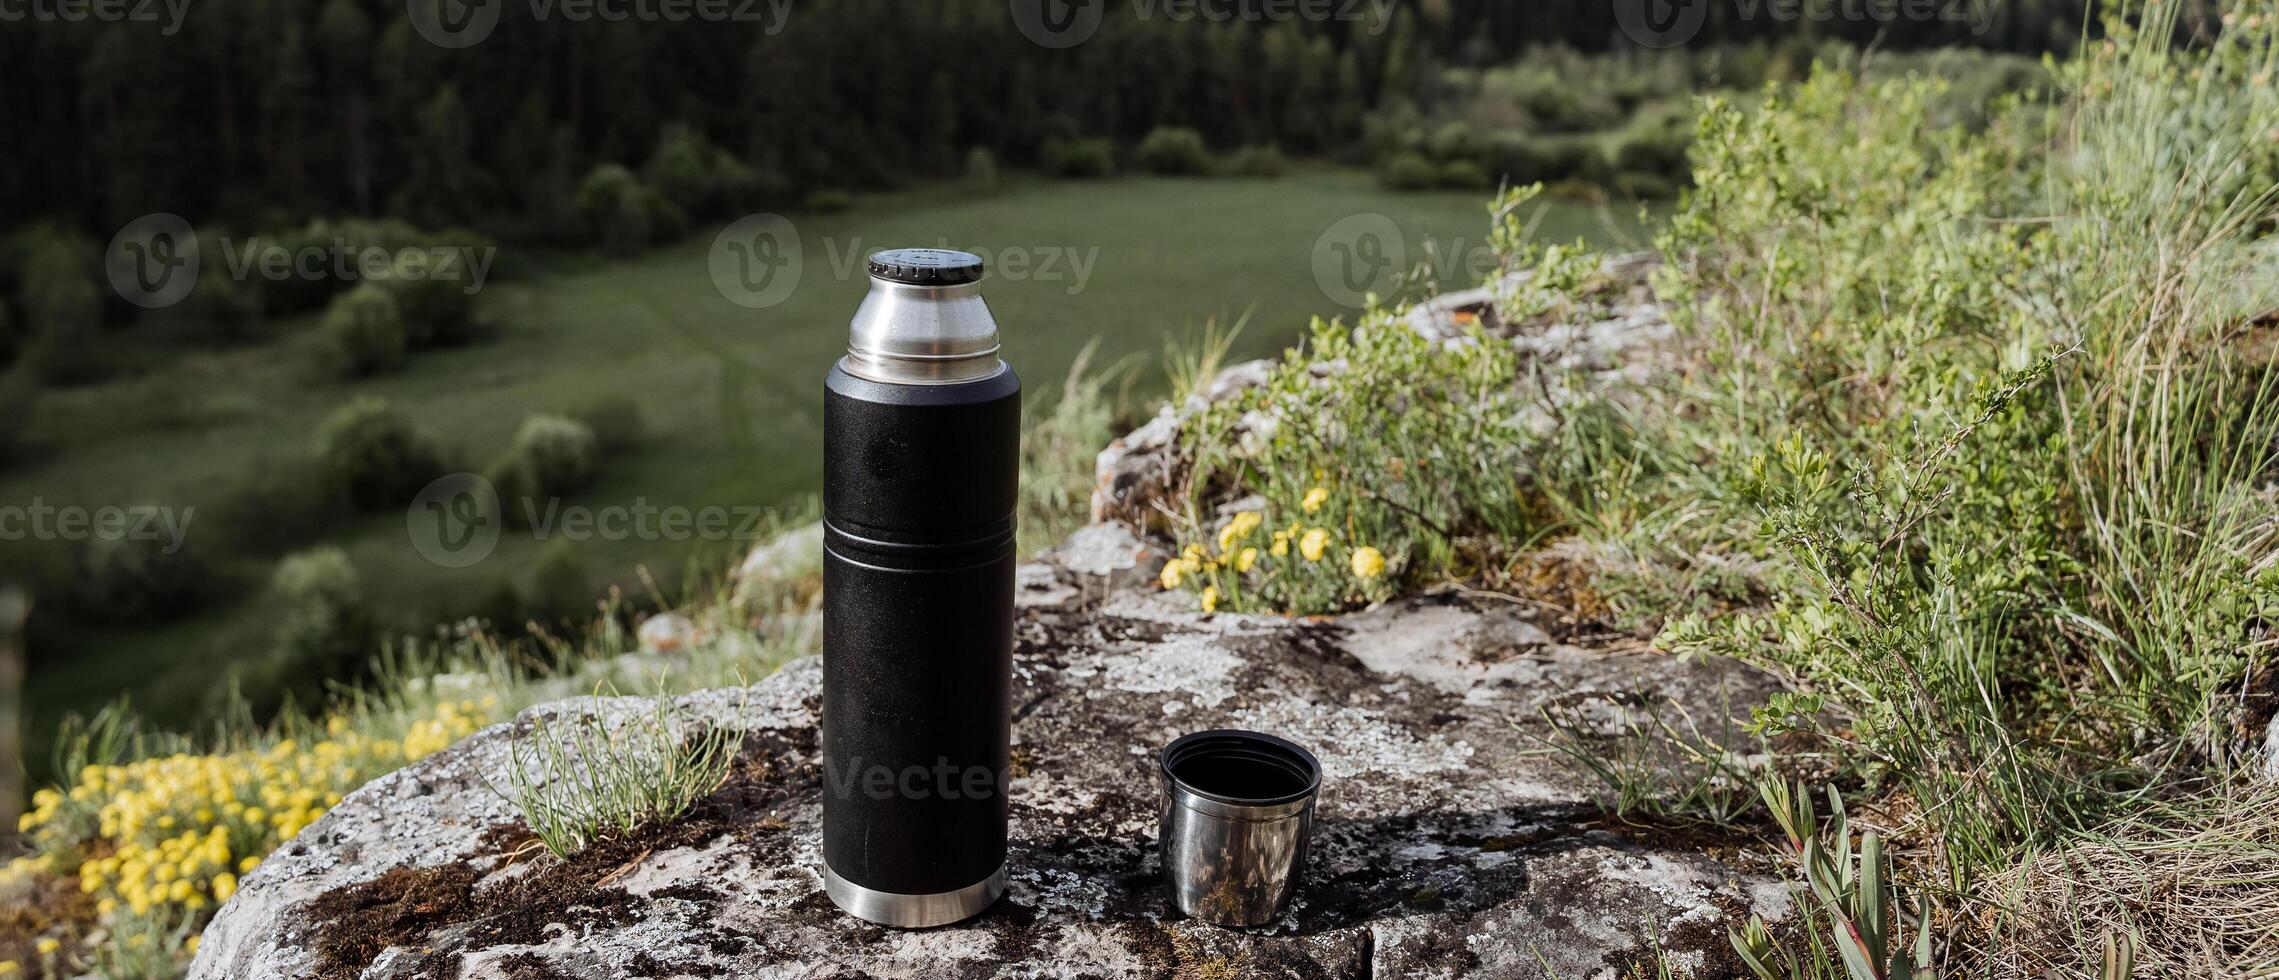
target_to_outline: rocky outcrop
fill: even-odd
[[[1597,280],[1582,296],[1567,297],[1573,308],[1564,315],[1521,319],[1506,312],[1530,289],[1530,274],[1522,270],[1493,285],[1441,294],[1405,309],[1397,322],[1440,343],[1468,343],[1475,328],[1509,344],[1522,355],[1523,383],[1546,398],[1529,409],[1545,425],[1556,418],[1556,408],[1616,386],[1641,384],[1673,364],[1673,328],[1648,284],[1660,261],[1656,254],[1641,252],[1606,257]],[[1186,421],[1211,403],[1264,383],[1277,361],[1256,360],[1225,368],[1179,403],[1165,405],[1147,423],[1107,447],[1097,459],[1091,521],[1119,523],[1148,535],[1165,531],[1173,514],[1163,506],[1173,496],[1186,464],[1180,455],[1179,434]]]
[[[1511,605],[1420,598],[1319,622],[1198,614],[1143,585],[1158,560],[1122,529],[1099,525],[1079,533],[1046,562],[1023,567],[1017,637],[1012,883],[1003,901],[968,924],[920,932],[885,931],[840,914],[822,894],[819,865],[818,663],[803,659],[751,689],[700,693],[683,700],[691,724],[732,725],[748,733],[730,781],[685,820],[562,862],[534,847],[514,808],[489,787],[535,719],[584,712],[627,717],[646,702],[584,699],[548,704],[359,790],[253,872],[206,932],[192,975],[200,980],[258,978],[983,977],[1613,977],[1661,952],[1684,974],[1737,975],[1724,930],[1753,912],[1780,919],[1788,894],[1731,843],[1607,819],[1589,802],[1597,787],[1546,749],[1546,709],[1614,731],[1637,704],[1673,703],[1701,720],[1741,711],[1771,690],[1768,680],[1717,660],[1676,661],[1633,643],[1587,649],[1563,643]],[[1271,928],[1236,933],[1181,920],[1162,897],[1154,854],[1158,749],[1177,734],[1220,725],[1277,732],[1310,746],[1327,770],[1313,860],[1293,909]]]

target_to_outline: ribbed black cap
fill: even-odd
[[[976,282],[984,277],[984,261],[975,254],[956,250],[925,248],[906,248],[882,251],[872,255],[868,262],[868,272],[872,276],[894,282],[916,285],[945,286]]]

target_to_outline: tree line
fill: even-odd
[[[0,179],[0,213],[103,233],[154,210],[240,227],[279,227],[326,215],[394,215],[424,226],[466,225],[516,240],[569,239],[579,227],[579,187],[600,165],[620,164],[677,205],[707,212],[796,203],[817,190],[860,189],[955,172],[978,147],[1010,165],[1031,165],[1055,141],[1104,138],[1129,147],[1160,125],[1191,127],[1216,146],[1273,145],[1295,155],[1330,154],[1359,136],[1370,109],[1423,96],[1442,67],[1494,64],[1550,42],[1590,52],[1628,44],[1611,4],[1591,0],[1360,0],[1300,7],[1336,13],[1327,19],[1274,19],[1263,1],[1104,0],[1097,32],[1070,48],[1046,48],[1017,31],[1008,0],[788,0],[777,18],[763,2],[713,7],[757,15],[745,22],[602,20],[592,10],[640,11],[630,0],[581,9],[561,0],[492,0],[498,20],[471,47],[444,48],[417,29],[415,15],[465,19],[457,0],[325,0],[321,3],[208,0],[188,4],[179,23],[23,22],[0,34],[0,67],[20,97],[0,103],[0,142],[16,150]],[[2067,45],[2081,30],[2078,0],[1931,0],[1940,17],[1893,20],[1871,12],[1922,5],[1811,0],[1853,14],[1817,19],[1780,0],[1712,4],[1695,44],[1801,35],[1899,47],[1951,44],[2034,52]]]

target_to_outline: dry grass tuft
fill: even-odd
[[[2095,978],[2107,933],[2134,937],[2138,977],[2279,978],[2279,785],[2265,783],[2167,805],[2116,824],[2070,847],[2022,863],[1991,880],[1987,893],[2000,896],[2004,908],[1988,908],[1973,921],[1975,967],[1955,974],[2007,978]]]

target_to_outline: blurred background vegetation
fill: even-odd
[[[991,293],[1042,412],[1091,342],[1093,367],[1126,366],[1101,431],[1127,421],[1163,389],[1156,372],[1129,369],[1172,337],[1246,318],[1230,356],[1265,356],[1297,340],[1308,315],[1341,313],[1311,277],[1308,247],[1339,217],[1374,211],[1450,255],[1482,248],[1479,202],[1498,183],[1546,182],[1542,238],[1641,246],[1687,182],[1693,94],[1799,79],[1815,61],[1950,77],[1963,121],[1992,94],[2039,84],[2035,59],[2082,36],[2079,3],[2005,3],[1924,22],[1747,18],[1720,6],[1692,44],[1657,52],[1627,42],[1606,3],[1449,0],[1342,5],[1331,20],[1182,18],[1118,3],[1084,44],[1049,50],[1015,31],[1002,2],[796,3],[779,24],[574,20],[512,3],[480,44],[456,51],[428,43],[401,4],[362,0],[283,4],[213,0],[190,7],[175,32],[150,23],[25,23],[0,35],[0,74],[29,96],[0,103],[0,144],[13,148],[0,199],[0,506],[166,506],[191,517],[181,549],[140,541],[14,540],[0,546],[0,577],[33,595],[25,645],[28,766],[44,775],[56,722],[126,695],[159,727],[204,725],[242,694],[256,718],[359,678],[380,646],[473,619],[510,634],[577,628],[615,588],[623,617],[658,608],[694,569],[733,561],[749,540],[546,540],[515,527],[487,562],[444,569],[405,545],[404,505],[433,477],[461,470],[586,506],[801,507],[819,471],[813,379],[831,359],[862,283],[843,272],[866,250],[909,242],[1057,250],[1098,259],[1086,280],[1002,282]],[[488,283],[472,294],[453,283],[222,275],[227,250],[257,242],[285,247],[499,248]],[[789,300],[757,312],[722,301],[706,275],[706,244],[725,221],[761,210],[794,216],[809,274]],[[187,300],[159,310],[136,308],[105,284],[104,243],[135,217],[163,211],[197,227],[208,268]],[[1451,264],[1418,283],[1427,290],[1470,274]]]

